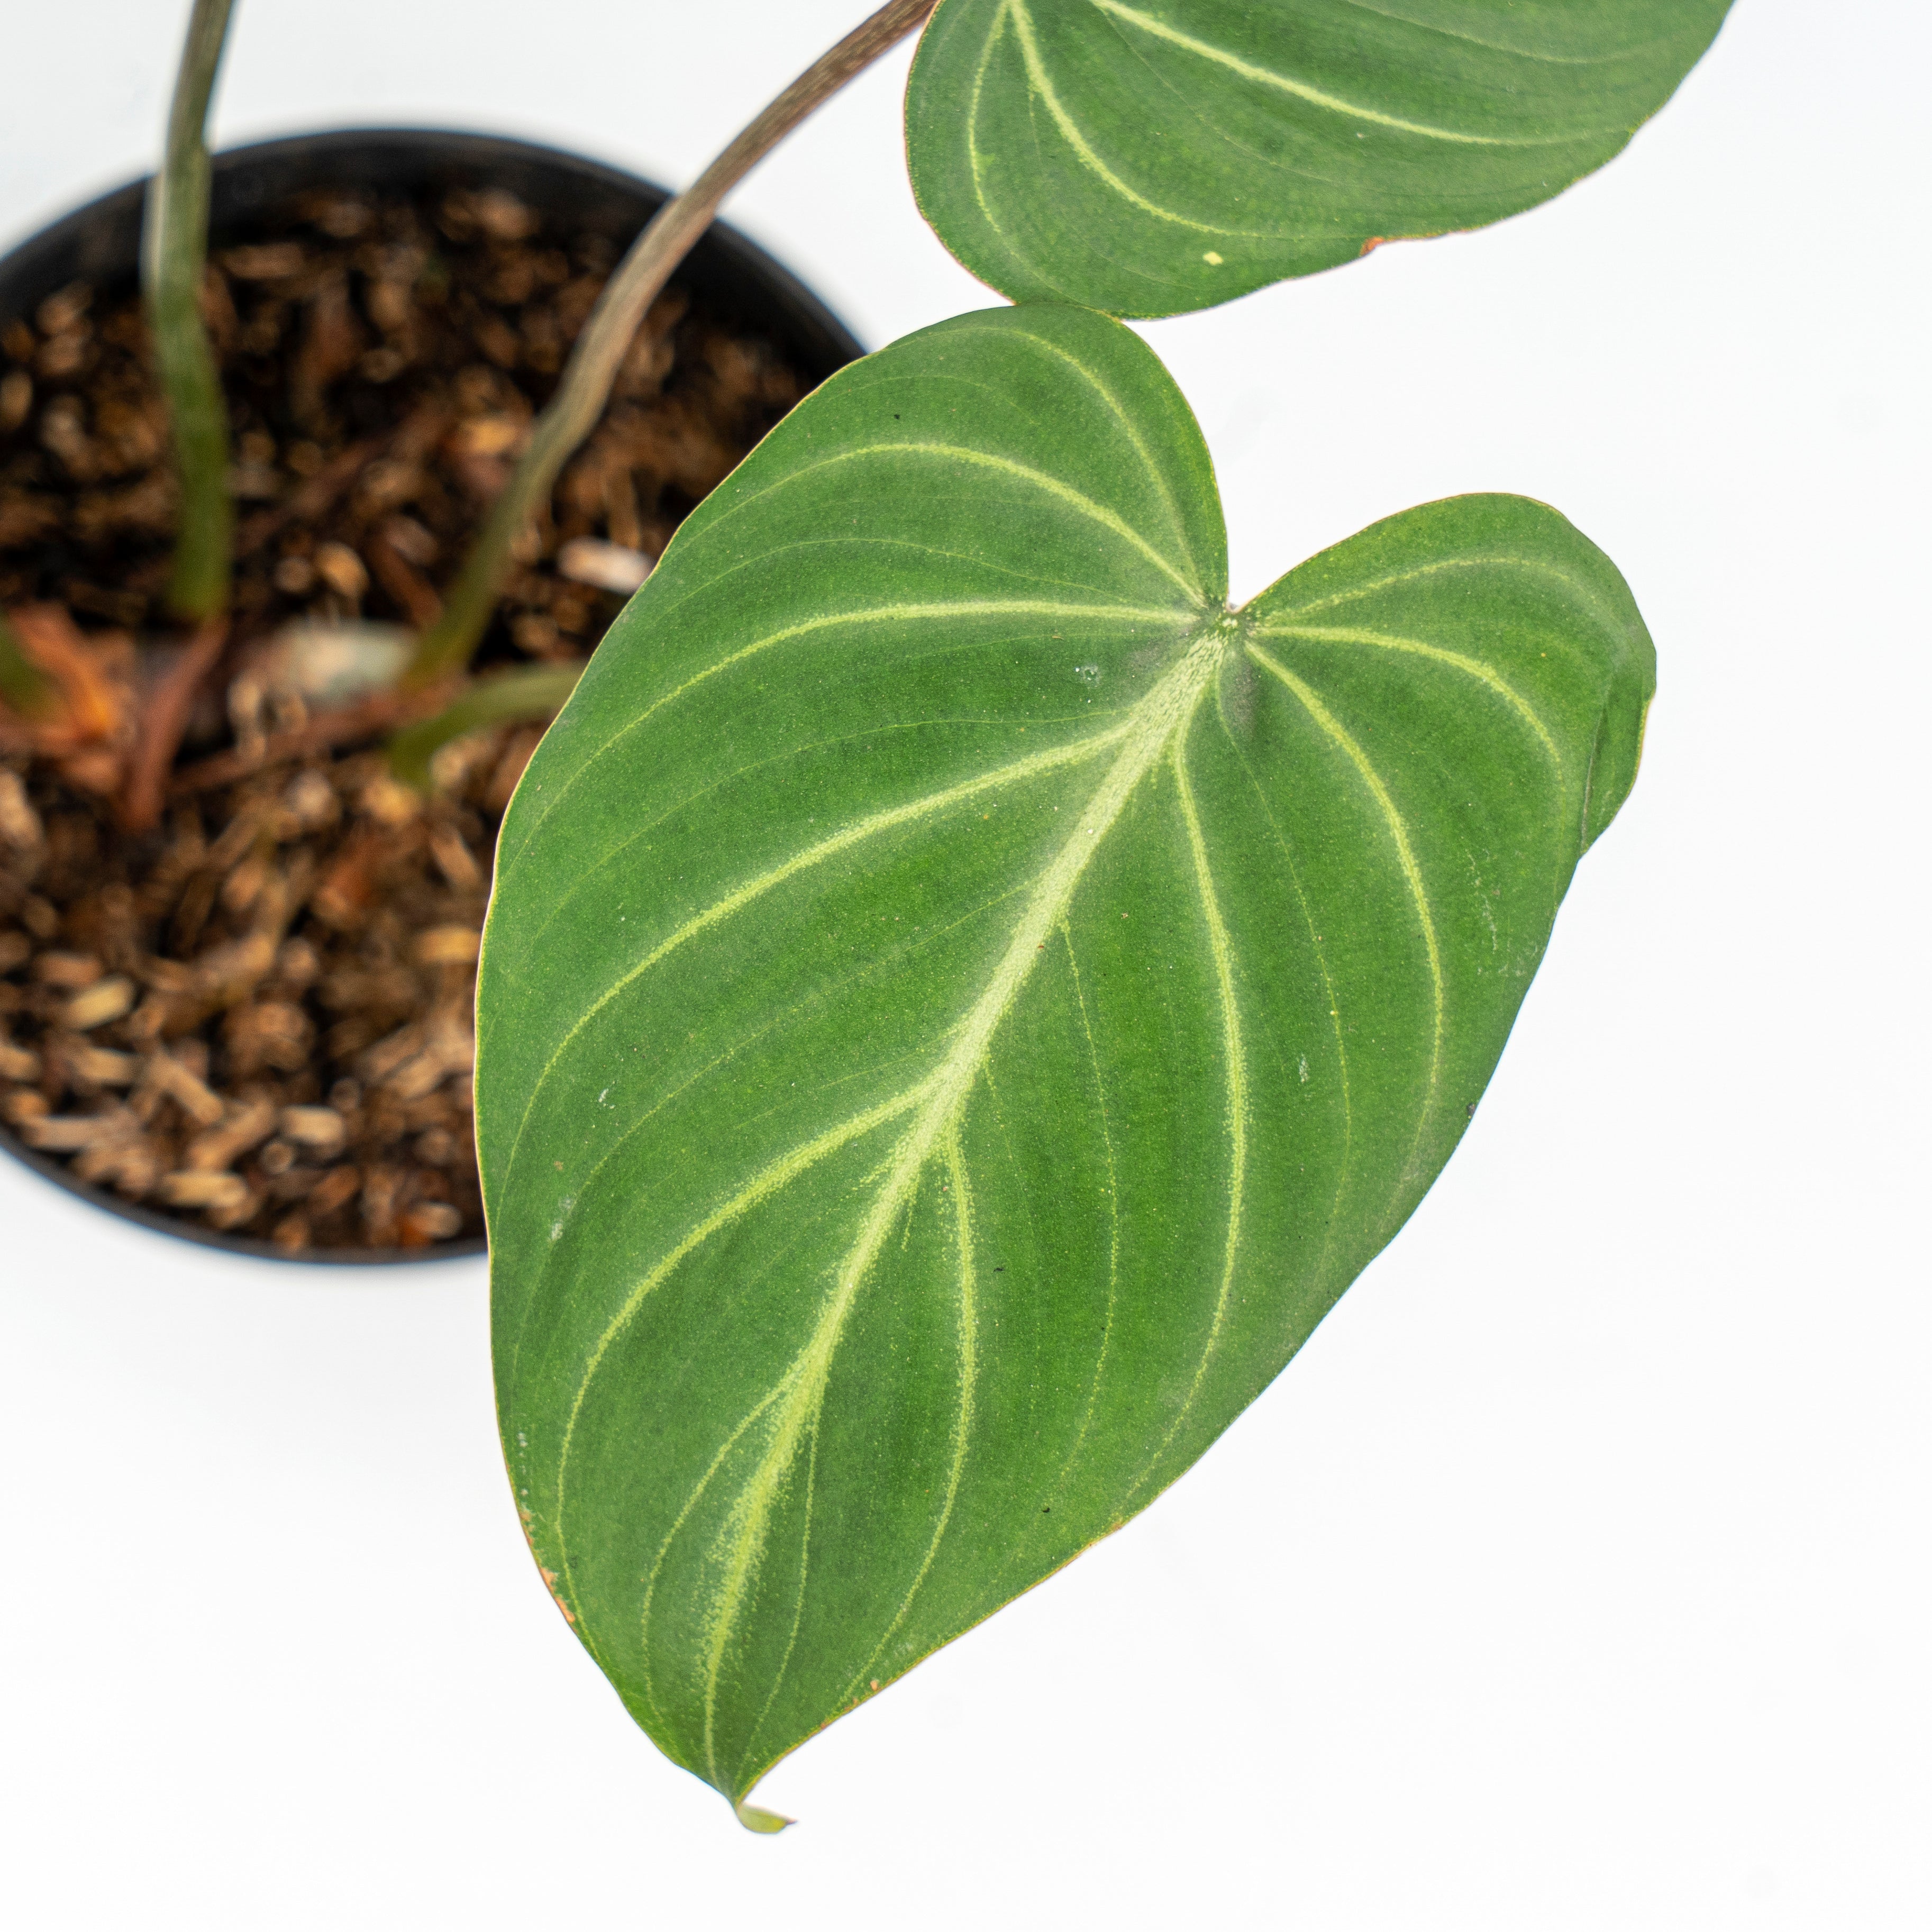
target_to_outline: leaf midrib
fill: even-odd
[[[1218,610],[1196,625],[1180,660],[1108,737],[1120,748],[1059,851],[1042,873],[1008,947],[962,1019],[941,1064],[913,1088],[822,1134],[769,1165],[662,1256],[627,1297],[592,1348],[573,1398],[560,1446],[554,1496],[564,1591],[574,1604],[577,1596],[570,1542],[564,1527],[569,1466],[578,1426],[592,1384],[616,1340],[652,1292],[708,1238],[840,1147],[908,1111],[913,1112],[869,1210],[854,1239],[811,1336],[754,1409],[760,1414],[777,1399],[782,1405],[769,1444],[726,1520],[724,1578],[707,1629],[705,1755],[716,1772],[710,1720],[727,1645],[758,1564],[772,1507],[800,1446],[814,1422],[847,1318],[896,1219],[913,1197],[924,1170],[956,1129],[994,1034],[1015,1003],[1100,848],[1135,790],[1181,737],[1237,635],[1234,620]],[[674,1518],[680,1526],[698,1497],[694,1490]],[[698,1487],[707,1486],[718,1465],[714,1463]]]

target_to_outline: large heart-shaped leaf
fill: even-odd
[[[1613,157],[1672,92],[1716,34],[1730,0],[944,0],[922,37],[906,100],[909,160],[919,202],[947,247],[975,274],[1014,299],[1058,298],[1136,316],[1187,311],[1357,257],[1376,241],[1478,227],[1547,200]]]
[[[637,1718],[670,1756],[737,1801],[779,1755],[1146,1505],[1250,1402],[1412,1210],[1455,1144],[1495,1064],[1578,856],[1632,782],[1654,659],[1617,572],[1554,511],[1515,497],[1462,498],[1398,515],[1300,568],[1239,614],[1224,608],[1224,537],[1206,448],[1178,392],[1130,332],[1090,312],[1046,306],[968,316],[909,338],[842,372],[792,414],[694,514],[604,644],[530,767],[506,822],[481,973],[477,1117],[490,1226],[498,1394],[506,1450],[530,1541],[561,1605]]]

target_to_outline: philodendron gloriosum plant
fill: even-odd
[[[909,160],[921,208],[958,258],[1017,304],[931,327],[846,369],[799,406],[690,518],[600,650],[531,764],[506,819],[480,974],[477,1121],[491,1238],[496,1370],[505,1448],[526,1534],[562,1611],[652,1738],[764,1831],[784,1822],[746,1798],[776,1759],[1146,1506],[1256,1397],[1418,1204],[1475,1111],[1580,856],[1616,813],[1636,775],[1654,654],[1616,568],[1552,508],[1507,495],[1452,499],[1392,516],[1230,609],[1220,503],[1199,429],[1152,351],[1113,316],[1173,314],[1358,257],[1378,241],[1480,225],[1546,199],[1616,153],[1709,44],[1723,0],[943,0],[924,28],[906,100]]]

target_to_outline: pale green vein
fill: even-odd
[[[1074,619],[1177,622],[1186,615],[1181,610],[1123,604],[1081,605],[1042,599],[962,599],[915,604],[895,604],[823,612],[764,634],[710,664],[643,706],[592,752],[544,802],[542,813],[518,842],[518,854],[526,850],[578,781],[601,759],[661,711],[676,703],[711,680],[776,646],[808,635],[842,626],[886,622],[918,622],[1012,616],[1036,616],[1063,620]]]
[[[791,470],[759,490],[737,496],[689,536],[679,536],[686,544],[686,560],[702,545],[712,542],[730,520],[796,483],[842,464],[877,456],[906,455],[935,458],[991,469],[1039,489],[1126,542],[1183,590],[1197,608],[1204,593],[1117,512],[1046,471],[981,449],[921,440],[884,442],[854,446]],[[1160,614],[1170,618],[1184,614],[1170,610]]]
[[[980,52],[968,102],[965,122],[969,167],[974,199],[984,219],[1016,260],[1022,253],[1013,243],[987,198],[983,163],[977,136],[986,75],[1006,21],[1006,8],[1003,6],[995,12]]]
[[[1352,1178],[1354,1132],[1352,1089],[1345,1030],[1340,1010],[1342,1002],[1328,958],[1325,939],[1316,928],[1316,918],[1290,843],[1276,814],[1274,802],[1256,774],[1236,734],[1229,729],[1224,714],[1222,726],[1249,782],[1256,808],[1280,850],[1321,979],[1324,1006],[1336,1052],[1342,1119],[1342,1144],[1336,1162],[1336,1186],[1326,1219],[1324,1242],[1313,1279],[1324,1282],[1333,1252],[1342,1208]]]
[[[1088,1396],[1079,1427],[1053,1486],[1056,1492],[1063,1486],[1082,1454],[1091,1426],[1111,1346],[1118,1294],[1120,1235],[1118,1176],[1099,1049],[1093,1033],[1078,966],[1069,928],[1064,920],[1060,929],[1066,952],[1076,1000],[1093,1073],[1096,1108],[1105,1161],[1110,1235],[1107,1304]]]
[[[706,1620],[704,1656],[703,1745],[709,1780],[722,1790],[728,1788],[719,1776],[716,1754],[716,1706],[724,1664],[740,1610],[758,1570],[776,1503],[789,1479],[800,1441],[816,1427],[824,1400],[824,1376],[816,1376],[804,1401],[796,1400],[796,1376],[809,1366],[800,1362],[780,1384],[778,1425],[770,1445],[759,1459],[751,1478],[734,1499],[712,1550],[722,1560],[723,1577],[712,1612]]]
[[[690,1255],[716,1234],[846,1144],[916,1107],[928,1083],[922,1083],[886,1100],[770,1162],[725,1202],[686,1233],[634,1286],[603,1330],[586,1362],[572,1402],[559,1450],[555,1502],[560,1526],[564,1512],[566,1478],[575,1430],[587,1394],[612,1346],[649,1297]],[[562,1558],[567,1567],[569,1559],[567,1548]]]
[[[1022,0],[1007,0],[1000,17],[1010,20],[1021,50],[1031,90],[1044,104],[1063,138],[1084,166],[1124,199],[1155,218],[1205,235],[1242,239],[1270,238],[1259,232],[1205,223],[1152,201],[1115,173],[1096,152],[1055,92],[1038,48],[1032,21]]]
[[[1560,748],[1539,714],[1517,689],[1483,661],[1424,642],[1370,629],[1263,623],[1256,627],[1257,634],[1270,637],[1294,636],[1322,642],[1359,644],[1410,654],[1442,664],[1479,681],[1508,704],[1538,736],[1560,776],[1564,767]]]
[[[1254,82],[1274,88],[1328,111],[1373,124],[1452,144],[1488,147],[1531,147],[1566,145],[1574,136],[1505,137],[1474,134],[1406,120],[1342,98],[1242,58],[1228,50],[1180,32],[1156,18],[1112,0],[1089,0],[1096,9],[1144,33],[1224,68]]]
[[[1034,346],[1062,361],[1096,392],[1132,445],[1161,498],[1171,526],[1198,585],[1202,574],[1192,546],[1186,522],[1164,470],[1148,448],[1132,416],[1096,371],[1059,345],[1043,337],[1030,335],[1026,338]]]
[[[1245,1199],[1249,1122],[1246,1052],[1233,976],[1234,949],[1222,914],[1184,753],[1184,739],[1177,734],[1169,752],[1215,974],[1222,1028],[1229,1156],[1228,1217],[1220,1284],[1208,1334],[1190,1388],[1162,1439],[1126,1490],[1130,1500],[1165,1455],[1193,1408],[1221,1342],[1236,1272]]]
[[[810,1432],[800,1533],[799,1572],[794,1595],[792,1620],[784,1649],[766,1695],[752,1724],[746,1733],[746,1744],[736,1770],[736,1789],[746,1792],[760,1773],[748,1778],[745,1774],[755,1754],[757,1738],[788,1673],[802,1625],[808,1571],[812,1517],[816,1491],[819,1432],[815,1426]]]
[[[1619,49],[1607,54],[1564,55],[1483,38],[1463,30],[1449,27],[1432,20],[1420,20],[1411,14],[1372,4],[1372,0],[1343,0],[1344,4],[1384,20],[1390,20],[1484,50],[1542,64],[1581,68],[1610,64],[1665,42],[1652,42],[1639,49]]]
[[[875,445],[844,454],[832,460],[842,461],[867,455],[900,452],[929,455],[992,470],[1012,476],[1054,496],[1125,540],[1184,592],[1197,608],[1205,598],[1204,588],[1174,564],[1116,512],[1045,471],[993,454],[963,446],[924,442]]]
[[[665,1721],[656,1694],[650,1628],[657,1585],[670,1552],[691,1515],[716,1475],[746,1432],[784,1391],[782,1382],[770,1390],[730,1433],[680,1507],[644,1580],[644,1590],[639,1613],[640,1641],[644,1658],[644,1685],[646,1699],[662,1725]]]
[[[559,1040],[533,1081],[506,1165],[513,1168],[524,1132],[546,1085],[576,1040],[608,1006],[673,952],[796,876],[896,827],[926,820],[982,794],[1063,766],[1081,764],[1118,742],[1130,729],[1130,722],[1030,756],[937,793],[929,794],[872,815],[810,846],[730,892],[694,915],[610,984],[580,1014]]]
[[[962,1154],[956,1120],[946,1134],[944,1152],[952,1202],[958,1282],[957,1320],[959,1379],[946,1484],[941,1507],[922,1559],[888,1627],[838,1700],[842,1706],[868,1681],[873,1667],[902,1628],[929,1574],[951,1520],[970,1442],[977,1365],[976,1294],[970,1183]]]
[[[1444,980],[1438,943],[1424,882],[1411,843],[1406,824],[1382,780],[1359,743],[1334,717],[1311,688],[1250,640],[1246,647],[1250,658],[1274,676],[1294,694],[1316,725],[1351,760],[1380,812],[1396,851],[1400,866],[1417,910],[1428,961],[1432,993],[1432,1038],[1428,1080],[1408,1162],[1405,1164],[1404,1181],[1409,1178],[1424,1132],[1435,1106],[1440,1077],[1445,1028]]]
[[[718,1541],[723,1580],[706,1623],[707,1750],[718,1678],[733,1630],[756,1573],[770,1517],[807,1424],[817,1416],[848,1316],[898,1219],[912,1202],[927,1165],[955,1128],[969,1093],[986,1068],[991,1041],[1026,982],[1098,848],[1132,795],[1196,709],[1226,648],[1222,624],[1205,626],[1188,655],[1136,706],[1114,761],[1037,882],[1012,938],[932,1074],[905,1098],[914,1116],[837,1274],[813,1331],[784,1375],[777,1426]]]
[[[1290,616],[1301,617],[1343,604],[1356,602],[1379,592],[1452,571],[1502,567],[1547,578],[1577,598],[1610,616],[1612,614],[1596,590],[1572,573],[1536,559],[1505,554],[1475,554],[1436,560],[1393,572],[1381,578],[1355,584],[1326,596],[1287,606],[1263,619],[1264,625]],[[1616,617],[1616,628],[1625,628],[1628,620]]]

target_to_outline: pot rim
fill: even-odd
[[[362,160],[368,186],[380,185],[383,163],[411,159],[473,177],[504,165],[574,180],[610,199],[645,207],[644,220],[671,197],[661,186],[602,161],[512,136],[461,130],[376,125],[339,128],[286,135],[222,150],[213,155],[214,224],[245,225],[256,208],[266,213],[273,203],[231,191],[239,172],[252,165],[293,160],[308,152],[320,160],[351,153]],[[469,1259],[488,1252],[486,1234],[410,1248],[309,1248],[291,1253],[262,1237],[230,1234],[175,1216],[80,1178],[63,1162],[27,1145],[7,1123],[0,1122],[0,1150],[52,1184],[103,1212],[177,1240],[238,1255],[295,1265],[380,1267]],[[152,176],[142,176],[109,189],[26,236],[0,254],[0,277],[40,274],[36,302],[78,274],[94,280],[131,279],[137,271],[134,251],[113,247],[105,260],[92,260],[84,244],[91,231],[130,224],[137,242],[140,208]],[[791,323],[793,333],[816,338],[817,361],[827,364],[817,381],[865,352],[852,332],[806,286],[763,249],[728,224],[714,220],[674,278],[715,262],[734,280],[754,284],[772,308]]]
[[[0,1122],[0,1150],[86,1204],[158,1233],[242,1256],[298,1264],[385,1266],[471,1258],[488,1253],[487,1237],[478,1234],[414,1248],[311,1247],[291,1252],[262,1238],[231,1234],[182,1220],[79,1178],[64,1163],[24,1144],[10,1127]]]

